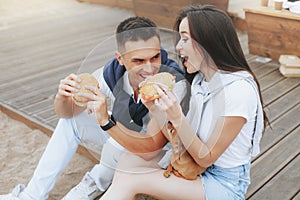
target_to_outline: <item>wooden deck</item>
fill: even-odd
[[[78,72],[83,60],[95,46],[112,35],[116,26],[122,19],[133,15],[131,11],[81,3],[71,0],[44,1],[48,3],[38,3],[32,0],[33,5],[20,1],[22,9],[18,10],[19,6],[13,5],[17,1],[3,0],[2,2],[10,5],[13,9],[9,11],[9,6],[2,9],[0,16],[0,67],[1,71],[0,88],[0,102],[1,110],[11,116],[24,122],[33,127],[38,128],[51,135],[57,121],[53,108],[53,100],[60,79],[72,72]],[[300,78],[285,78],[278,72],[279,64],[276,60],[266,63],[258,62],[257,56],[248,54],[247,33],[239,32],[242,45],[252,69],[257,76],[261,85],[264,100],[272,127],[272,129],[267,128],[261,144],[261,154],[252,161],[252,169],[251,174],[252,182],[246,197],[248,199],[300,199],[300,126]],[[108,54],[101,55],[104,61]]]

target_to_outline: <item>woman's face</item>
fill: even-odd
[[[178,50],[183,63],[184,67],[186,67],[188,73],[192,73],[196,72],[200,70],[201,61],[203,60],[201,55],[197,49],[196,48],[195,41],[191,38],[188,20],[187,18],[184,18],[181,22],[179,26],[179,30],[180,38],[176,46],[176,50]]]

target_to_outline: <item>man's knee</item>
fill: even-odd
[[[124,149],[120,149],[114,145],[107,141],[103,146],[101,154],[100,163],[101,164],[111,168],[115,169],[118,162],[119,162],[120,156],[124,151]]]

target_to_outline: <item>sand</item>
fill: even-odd
[[[26,185],[29,181],[49,140],[49,137],[39,130],[33,129],[18,121],[12,119],[2,112],[0,112],[0,189],[0,194],[5,194],[10,192],[17,184],[22,183]],[[90,170],[94,165],[92,161],[81,155],[75,154],[71,162],[60,177],[57,182],[54,188],[49,195],[49,200],[61,199],[68,191],[80,181],[86,172]]]

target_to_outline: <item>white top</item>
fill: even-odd
[[[223,90],[218,92],[206,102],[203,110],[200,128],[197,134],[203,142],[207,141],[215,125],[216,121],[219,116],[239,116],[246,119],[246,124],[242,128],[238,135],[232,143],[214,164],[225,168],[234,167],[248,162],[251,160],[252,148],[252,141],[258,104],[257,92],[253,86],[246,79],[240,78],[236,79],[234,76],[217,72],[218,77],[223,83]],[[210,83],[202,81],[201,87],[208,92],[210,92]],[[232,73],[235,74],[245,74],[245,72]],[[216,79],[215,75],[213,78]]]

